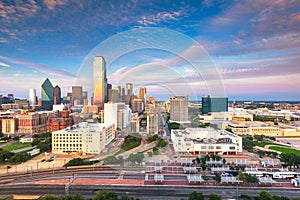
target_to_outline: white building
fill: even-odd
[[[36,105],[37,101],[36,103],[36,90],[32,88],[30,88],[29,91],[29,105],[32,106]]]
[[[152,135],[158,134],[159,128],[159,116],[158,111],[151,109],[152,110],[147,113],[147,134]]]
[[[189,123],[188,118],[188,96],[179,96],[171,95],[170,98],[170,121],[181,123]]]
[[[210,128],[187,128],[184,130],[171,130],[171,139],[173,143],[174,151],[182,153],[188,152],[196,154],[204,153],[231,154],[236,154],[242,152],[242,137],[233,134],[227,131],[223,130],[217,130]]]
[[[129,105],[127,105],[124,103],[114,103],[110,102],[104,104],[104,123],[107,124],[114,124],[116,130],[118,128],[122,129],[126,127],[130,122],[132,113],[131,112],[131,108],[130,110]]]
[[[114,124],[110,125],[102,124],[98,123],[92,124],[88,124],[87,122],[83,122],[73,127],[69,127],[65,129],[57,131],[52,132],[52,152],[55,153],[74,153],[72,152],[78,153],[99,154],[115,137]]]

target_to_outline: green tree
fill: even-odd
[[[244,149],[250,151],[248,150],[252,150],[254,146],[257,146],[255,144],[251,139],[247,138],[242,138],[242,144]]]
[[[255,197],[255,200],[273,200],[273,196],[269,193],[265,191],[261,191],[258,196],[259,197]]]
[[[32,157],[25,152],[19,152],[21,153],[17,153],[13,155],[13,156],[9,158],[9,162],[14,164],[19,163],[25,162],[26,161],[30,159]]]
[[[135,154],[130,154],[128,158],[128,160],[134,163],[141,163],[144,158],[144,154],[140,152]]]
[[[282,153],[280,156],[280,161],[284,163],[286,164],[284,165],[291,166],[295,166],[293,165],[297,166],[300,165],[300,156],[297,155],[293,153]]]
[[[222,161],[224,165],[225,163],[226,165],[226,159],[224,157]]]
[[[8,161],[11,156],[13,156],[13,153],[11,153],[8,151],[1,149],[0,150],[0,163],[2,163]]]
[[[210,194],[209,196],[209,200],[222,200],[222,197],[220,195],[216,194]]]
[[[120,156],[117,158],[114,156],[109,156],[103,160],[103,162],[105,165],[114,164],[120,164],[124,162],[124,160],[122,156]]]
[[[172,122],[168,124],[170,130],[175,129],[179,129],[180,128],[180,124],[175,122]]]
[[[99,190],[96,194],[92,199],[93,200],[118,200],[118,198],[116,192],[103,190]]]
[[[252,200],[252,199],[249,195],[241,194],[239,198],[241,200]]]
[[[222,181],[221,180],[221,177],[219,173],[215,172],[214,175],[216,175],[212,178],[218,182]]]
[[[204,200],[204,198],[203,194],[195,191],[194,191],[190,193],[188,199],[189,200]]]
[[[207,177],[204,173],[202,176],[203,180],[207,181],[209,179],[208,176]]]
[[[168,143],[164,140],[160,138],[159,138],[156,146],[159,147],[165,147]]]

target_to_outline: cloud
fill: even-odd
[[[0,67],[9,67],[11,66],[2,62],[0,62]]]
[[[186,16],[187,16],[188,13],[186,12],[185,8],[183,8],[177,11],[170,11],[172,12],[167,11],[159,12],[155,14],[149,15],[145,15],[141,17],[138,21],[139,24],[145,26],[153,25],[157,25],[161,23],[162,22],[172,21],[176,21],[181,19]]]
[[[32,68],[44,73],[57,75],[61,76],[74,77],[76,76],[66,71],[64,71],[52,68],[46,67],[45,65],[33,63],[30,62],[17,59],[10,58],[2,56],[0,56],[0,59],[5,60],[7,62],[14,64],[21,65],[23,66]]]
[[[69,1],[67,0],[43,0],[44,4],[46,5],[49,10],[54,10],[56,6],[60,6],[65,4]]]

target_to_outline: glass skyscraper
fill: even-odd
[[[94,89],[94,96],[93,94],[94,103],[95,105],[99,105],[104,103],[106,102],[107,94],[107,85],[106,68],[106,64],[105,59],[101,56],[95,56],[93,64],[93,79],[94,85],[93,83]]]
[[[44,81],[44,82],[41,87],[41,94],[42,104],[42,108],[46,110],[52,110],[54,98],[54,89],[52,84],[48,78]]]
[[[228,98],[226,97],[219,97],[203,96],[202,99],[202,114],[208,114],[212,112],[221,112],[228,111]]]

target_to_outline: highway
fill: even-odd
[[[193,191],[201,192],[206,196],[212,193],[220,194],[224,199],[229,198],[236,198],[236,195],[247,194],[251,196],[256,195],[262,190],[264,190],[274,195],[281,196],[283,195],[289,198],[296,198],[300,196],[300,190],[293,188],[288,189],[282,188],[270,188],[266,187],[254,188],[240,188],[238,189],[234,186],[211,187],[199,186],[155,186],[135,186],[113,185],[71,185],[68,190],[69,194],[81,193],[83,195],[87,198],[91,198],[100,189],[116,191],[120,195],[126,195],[131,197],[138,198],[145,200],[156,199],[187,199],[189,193]],[[66,190],[65,185],[53,185],[31,184],[24,185],[9,185],[0,187],[0,195],[9,195],[13,194],[24,195],[44,195],[49,194],[58,195],[62,195],[66,194]]]

